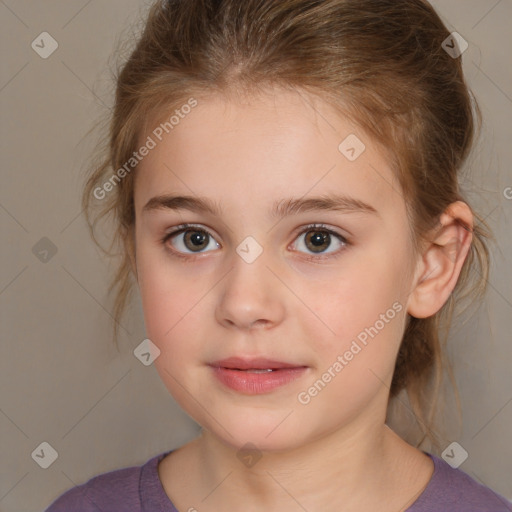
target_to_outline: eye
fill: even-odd
[[[166,234],[160,242],[165,245],[170,240],[176,239],[176,242],[172,243],[177,253],[191,254],[205,252],[202,250],[209,247],[218,248],[221,246],[216,242],[214,242],[213,236],[208,231],[188,224],[185,224],[178,227],[178,229]],[[183,233],[184,237],[181,236]]]
[[[333,239],[334,238],[341,247],[349,245],[348,241],[341,235],[323,225],[313,224],[308,226],[298,234],[299,244],[298,243],[299,248],[305,248],[313,253],[322,255],[337,252],[335,247],[333,251],[326,252],[326,249],[331,247]],[[300,238],[305,235],[304,241],[300,241]]]
[[[220,248],[220,244],[216,242],[211,233],[204,229],[188,224],[183,224],[176,229],[168,233],[162,238],[161,243],[166,246],[170,240],[174,249],[173,253],[179,256],[186,257],[187,254],[192,254],[206,252],[205,249],[211,249]],[[308,226],[300,232],[297,239],[307,234],[304,240],[299,242],[299,250],[303,248],[310,252],[310,256],[316,254],[320,257],[310,259],[322,259],[325,254],[330,254],[339,250],[325,251],[332,246],[333,236],[341,248],[349,245],[349,241],[341,235],[321,224],[313,224]]]

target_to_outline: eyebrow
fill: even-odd
[[[343,195],[337,195],[327,194],[319,197],[283,199],[274,203],[270,213],[270,218],[282,218],[286,216],[299,214],[304,212],[315,211],[338,211],[346,213],[365,213],[380,216],[379,212],[372,206],[358,199]],[[203,197],[185,196],[161,195],[152,198],[146,203],[142,210],[143,213],[158,210],[177,210],[184,209],[194,212],[213,215],[219,217],[223,214],[220,204]]]

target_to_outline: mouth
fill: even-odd
[[[261,358],[247,359],[236,357],[220,360],[209,364],[218,380],[225,386],[240,393],[251,395],[267,393],[287,384],[300,377],[306,372],[308,366]]]
[[[264,372],[275,371],[292,368],[306,367],[307,366],[262,358],[254,358],[248,359],[237,357],[231,357],[226,359],[221,360],[210,363],[210,366],[235,370],[254,372]]]

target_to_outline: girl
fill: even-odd
[[[512,511],[506,500],[430,453],[413,446],[429,438],[436,447],[431,425],[443,361],[439,329],[449,325],[450,313],[463,291],[470,295],[485,285],[488,267],[485,227],[458,191],[458,174],[470,150],[474,135],[474,115],[456,41],[425,0],[159,0],[151,8],[144,33],[118,77],[107,159],[90,177],[83,195],[87,213],[96,199],[102,204],[101,215],[114,212],[124,257],[114,282],[118,287],[116,321],[121,317],[133,275],[140,290],[148,338],[139,351],[154,364],[171,395],[202,428],[200,436],[182,447],[154,457],[145,464],[100,475],[62,495],[47,511],[333,511]],[[420,439],[403,439],[386,424],[398,423],[392,405],[409,403],[420,427]],[[461,460],[463,447],[454,444],[446,457]]]

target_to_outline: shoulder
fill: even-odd
[[[142,510],[141,493],[141,478],[144,471],[156,470],[158,463],[168,452],[152,458],[142,465],[123,468],[98,475],[84,483],[70,489],[55,500],[44,512],[68,512],[72,510],[76,512],[118,512],[120,504],[124,509],[136,512]]]
[[[507,500],[490,489],[482,485],[461,470],[453,468],[442,459],[429,454],[434,463],[434,472],[429,483],[423,492],[406,512],[425,512],[435,510],[441,512],[447,511],[454,512],[505,512],[512,511],[512,506]]]

